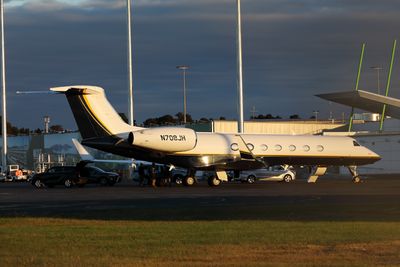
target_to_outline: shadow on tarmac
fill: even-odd
[[[189,198],[147,199],[132,199],[84,201],[27,203],[8,203],[0,208],[0,217],[7,217],[65,218],[72,219],[101,220],[157,221],[211,221],[220,220],[224,221],[235,220],[265,220],[288,221],[302,221],[306,222],[319,221],[389,221],[396,222],[400,221],[400,213],[399,196],[375,195],[377,196],[284,196],[262,197],[211,197]]]

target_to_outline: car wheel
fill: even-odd
[[[106,178],[105,177],[101,177],[99,181],[100,185],[105,186],[109,183],[108,182]]]
[[[353,178],[353,183],[360,183],[361,182],[361,178],[358,176],[357,176]]]
[[[183,176],[181,175],[175,175],[174,178],[175,183],[178,185],[184,184],[183,183]]]
[[[33,185],[37,188],[42,188],[43,186],[43,184],[40,179],[35,180],[33,181]]]
[[[286,174],[283,179],[283,181],[288,183],[292,181],[292,176],[288,174]]]
[[[185,177],[184,181],[184,185],[187,186],[193,186],[195,183],[196,182],[194,177],[188,176],[190,177]]]
[[[69,178],[68,178],[64,180],[64,186],[67,188],[71,188],[73,185],[73,183],[71,179]]]
[[[255,183],[256,179],[257,178],[253,175],[249,175],[247,178],[247,183],[251,184]]]
[[[210,176],[208,179],[208,185],[214,187],[219,186],[221,184],[221,180],[219,179],[215,176]]]

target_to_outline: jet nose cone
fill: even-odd
[[[370,153],[372,158],[376,161],[378,161],[382,159],[381,156],[376,153],[371,151],[371,153]]]

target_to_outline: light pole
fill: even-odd
[[[2,71],[1,75],[2,81],[2,137],[3,141],[2,158],[2,172],[5,172],[7,168],[7,128],[6,107],[6,79],[5,74],[6,76],[5,69],[5,43],[4,38],[5,40],[4,33],[4,4],[3,0],[1,0],[0,5],[1,3],[1,40],[2,52],[1,50],[2,58]]]
[[[46,134],[50,133],[49,132],[50,117],[46,115],[46,116],[43,117],[44,121],[44,127],[45,125],[44,132]]]
[[[129,94],[128,102],[129,108],[129,112],[128,116],[129,122],[130,125],[134,125],[134,111],[133,104],[134,106],[133,85],[133,81],[132,60],[132,35],[131,14],[131,0],[127,0],[127,20],[128,42],[128,72]]]
[[[238,116],[239,114],[238,130],[239,134],[244,132],[244,120],[243,99],[243,77],[242,56],[242,40],[241,19],[241,4],[240,0],[237,0],[237,55],[237,79],[238,101]]]
[[[177,66],[176,68],[183,71],[183,103],[184,113],[183,111],[184,119],[184,124],[188,123],[187,122],[186,117],[187,111],[187,107],[186,90],[186,72],[189,68],[189,66],[183,65],[179,65],[181,66]]]
[[[375,66],[374,66],[370,67],[370,68],[377,71],[377,80],[378,90],[378,94],[380,94],[380,71],[383,70],[383,67]]]
[[[318,115],[319,111],[318,110],[314,110],[313,112],[314,114],[315,120],[317,123],[318,119]]]

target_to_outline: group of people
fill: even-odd
[[[139,186],[143,186],[148,185],[153,187],[162,186],[171,186],[172,182],[172,175],[170,170],[168,166],[164,165],[165,166],[158,166],[154,163],[153,162],[151,166],[142,164],[140,164],[138,168],[139,182]],[[157,168],[157,167],[161,167],[162,168]]]

